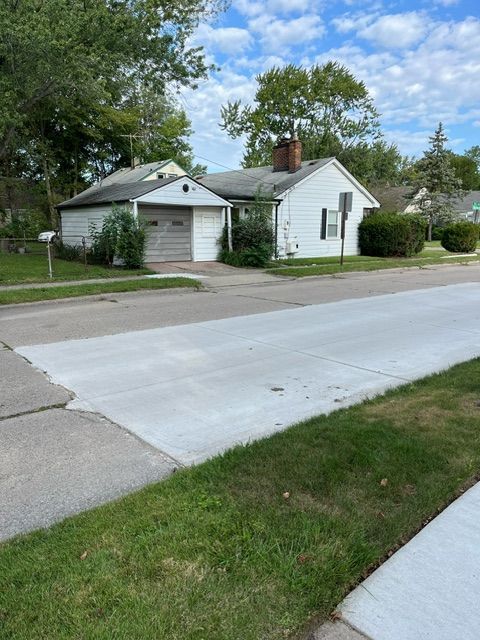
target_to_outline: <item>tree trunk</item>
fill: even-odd
[[[428,223],[427,237],[427,241],[431,242],[432,238],[432,233],[433,221],[431,218]]]
[[[53,194],[51,186],[50,175],[48,162],[45,154],[42,159],[45,184],[50,219],[52,231],[56,228],[57,218]]]

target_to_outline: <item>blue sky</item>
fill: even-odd
[[[441,119],[445,124],[451,148],[458,153],[475,144],[480,144],[480,10],[476,0],[400,0],[389,2],[378,0],[232,0],[231,7],[213,23],[201,24],[192,43],[204,46],[208,61],[221,67],[194,91],[183,91],[181,98],[195,131],[191,141],[198,160],[208,165],[210,171],[223,170],[218,164],[233,168],[240,166],[244,142],[231,140],[219,129],[220,107],[229,100],[251,101],[256,89],[255,75],[274,66],[292,63],[306,65],[336,60],[345,65],[367,85],[381,114],[382,127],[388,140],[396,143],[403,154],[420,155],[428,145],[428,137]]]

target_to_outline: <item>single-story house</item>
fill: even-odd
[[[412,196],[412,187],[406,186],[380,186],[373,189],[372,190],[377,198],[381,201],[381,211],[405,213],[418,213],[420,209],[419,205],[419,201],[423,199],[428,199],[427,189],[421,188],[418,193]],[[473,208],[475,203],[480,203],[480,191],[466,191],[461,197],[452,199],[451,204],[454,214],[458,220],[466,220],[477,223],[480,223],[480,211]]]
[[[381,205],[376,198],[334,157],[302,162],[302,145],[297,138],[281,141],[273,150],[272,165],[268,166],[216,173],[198,178],[201,183],[233,204],[233,216],[242,217],[252,204],[258,191],[272,200],[274,222],[276,230],[276,247],[279,258],[292,253],[297,257],[314,257],[339,255],[341,240],[341,214],[339,210],[339,193],[344,192],[353,192],[352,209],[346,222],[345,237],[345,255],[358,255],[358,225],[365,215]]]
[[[301,257],[331,256],[340,254],[341,240],[341,213],[339,209],[339,193],[353,192],[352,207],[346,222],[345,235],[345,256],[358,254],[358,225],[365,215],[381,205],[374,196],[350,174],[335,157],[308,161],[301,160],[302,147],[300,141],[295,138],[280,141],[273,151],[273,164],[269,166],[210,174],[196,179],[186,176],[157,178],[165,168],[145,165],[141,168],[121,170],[73,198],[58,205],[61,221],[61,233],[65,243],[74,244],[89,236],[91,226],[100,227],[104,216],[110,212],[113,203],[129,206],[135,214],[141,214],[149,221],[150,227],[146,258],[148,262],[191,260],[196,261],[215,260],[219,249],[218,243],[224,226],[231,230],[232,220],[245,215],[259,193],[272,206],[272,220],[275,230],[277,256],[294,255]]]
[[[216,260],[218,249],[217,242],[226,219],[226,209],[232,207],[229,202],[189,176],[183,176],[114,184],[88,189],[77,196],[58,205],[61,222],[61,233],[63,241],[67,244],[80,244],[83,238],[89,239],[92,227],[101,228],[104,217],[111,212],[113,203],[130,208],[135,215],[141,215],[148,223],[149,228],[146,252],[146,263],[172,261],[205,261]]]

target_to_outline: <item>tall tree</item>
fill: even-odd
[[[108,116],[117,126],[117,132],[128,133],[137,125],[129,114],[115,118],[114,112],[123,110],[130,97],[153,87],[158,94],[164,94],[167,86],[194,86],[208,71],[201,48],[191,48],[187,42],[201,19],[224,8],[225,0],[34,0],[3,0],[0,4],[0,161],[4,166],[13,163],[15,155],[28,153],[36,172],[39,166],[43,175],[52,215],[54,200],[51,187],[57,153],[61,145],[75,172],[85,159],[81,158],[82,150],[105,144],[109,129]],[[116,153],[128,148],[124,138],[122,144],[119,137]]]
[[[455,175],[461,182],[463,190],[475,190],[480,188],[480,174],[475,160],[467,155],[460,155],[451,153],[451,163],[455,171]]]
[[[384,144],[380,130],[379,117],[365,84],[354,77],[347,68],[335,62],[328,62],[323,65],[315,65],[308,69],[294,65],[288,65],[282,68],[277,67],[257,76],[258,88],[252,105],[242,105],[240,101],[230,102],[223,106],[221,112],[222,121],[220,126],[233,138],[247,136],[243,164],[246,167],[270,164],[271,152],[277,139],[295,133],[302,141],[304,159],[311,159],[335,155],[349,168],[353,168],[360,179],[375,179],[382,173],[382,158],[388,157],[388,163],[401,161],[396,147]],[[368,162],[358,162],[360,157],[366,158],[372,152]]]
[[[440,122],[433,136],[429,138],[430,146],[416,165],[416,173],[413,185],[412,195],[417,196],[415,203],[419,208],[420,214],[428,221],[428,240],[431,240],[433,222],[450,220],[453,216],[452,199],[462,196],[461,180],[456,177],[455,170],[451,160],[451,153],[445,146],[448,140],[441,122]]]

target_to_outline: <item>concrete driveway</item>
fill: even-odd
[[[469,283],[330,303],[178,326],[136,331],[115,335],[16,348],[18,352],[51,377],[52,381],[72,391],[76,397],[69,407],[100,413],[183,464],[198,462],[234,445],[270,434],[304,418],[346,406],[384,390],[480,355],[480,284]]]

